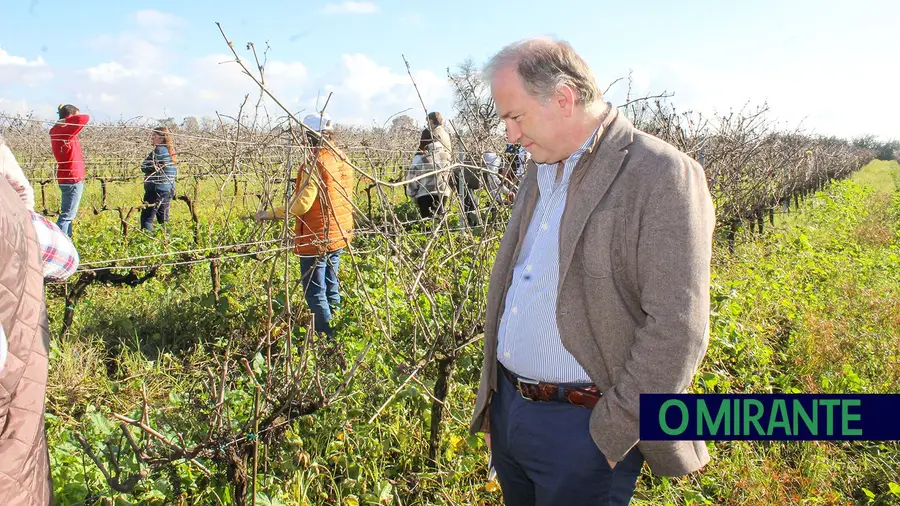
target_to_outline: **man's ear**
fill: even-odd
[[[558,107],[563,110],[565,117],[571,117],[574,112],[576,101],[576,95],[575,90],[568,85],[565,84],[560,86],[554,98]]]

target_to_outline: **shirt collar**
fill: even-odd
[[[565,182],[569,180],[573,171],[575,165],[581,157],[591,146],[596,136],[602,134],[602,122],[587,138],[578,150],[566,158],[565,162],[560,162],[549,164],[538,164],[538,174],[542,174],[546,173],[551,174],[554,180],[555,178],[557,163],[563,163],[563,174],[562,181]]]
[[[597,137],[602,136],[605,124],[605,121],[609,113],[609,110],[601,119],[601,121],[597,128],[587,137],[578,150],[566,158],[566,162],[572,159],[578,159],[593,145],[594,141]],[[552,167],[555,169],[557,163],[551,164],[536,164],[540,167]]]

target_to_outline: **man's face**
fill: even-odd
[[[510,67],[496,72],[491,84],[491,91],[501,119],[505,122],[508,142],[514,144],[518,142],[529,152],[536,163],[555,163],[567,157],[568,153],[561,153],[559,139],[562,121],[565,117],[564,108],[552,97],[547,104],[543,104],[524,89],[520,78],[514,68]]]

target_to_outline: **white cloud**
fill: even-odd
[[[42,104],[35,104],[25,100],[15,99],[9,99],[0,97],[0,113],[14,115],[26,115],[33,114],[40,118],[51,118],[55,119],[57,116],[56,105]]]
[[[126,67],[132,69],[157,69],[166,67],[173,55],[172,48],[181,38],[179,34],[188,25],[187,21],[171,14],[154,10],[141,10],[134,14],[125,30],[117,34],[107,34],[90,37],[86,40],[90,49],[108,56],[110,60],[120,62]]]
[[[172,14],[149,9],[137,11],[134,15],[134,19],[138,25],[150,28],[176,28],[181,27],[187,24],[186,20]]]
[[[27,58],[11,55],[0,47],[0,85],[8,85],[23,84],[29,86],[36,86],[52,78],[54,74],[49,68],[46,62],[39,56],[34,60],[29,61]]]
[[[36,60],[30,62],[25,58],[11,55],[3,49],[0,49],[0,65],[22,66],[27,67],[40,67],[46,65],[42,57],[39,56]]]
[[[141,11],[132,17],[133,23],[148,29],[96,36],[87,41],[94,54],[100,53],[97,63],[74,70],[45,84],[54,96],[61,95],[98,119],[183,117],[188,116],[213,116],[218,112],[235,116],[246,94],[250,98],[244,112],[252,111],[260,92],[254,82],[245,75],[229,53],[210,54],[188,61],[176,59],[178,44],[170,46],[158,40],[151,28],[154,24],[177,25],[180,21],[168,14],[156,11]],[[343,54],[332,68],[313,72],[301,61],[272,58],[265,64],[266,86],[290,111],[304,115],[315,110],[322,105],[329,92],[334,92],[327,111],[340,123],[369,126],[382,123],[395,113],[406,110],[415,118],[425,116],[419,98],[405,69],[386,66],[361,53]],[[448,81],[439,73],[421,68],[412,73],[428,109],[448,112],[452,93]],[[14,112],[47,111],[46,117],[51,117],[56,105],[21,101],[0,91],[0,111]],[[0,71],[14,65],[17,72],[26,67],[50,71],[43,59],[31,61],[0,52]],[[284,115],[272,101],[263,102],[273,118]],[[252,55],[241,55],[251,67]],[[349,9],[372,9],[355,5]],[[0,83],[5,75],[15,74],[0,72]]]
[[[144,37],[152,35],[150,31],[143,32],[137,31],[135,32],[123,33],[116,35],[101,35],[93,37],[87,39],[88,48],[97,53],[106,55],[111,60],[117,61],[130,68],[163,68],[171,56],[167,56],[165,41],[153,42]]]
[[[332,3],[326,4],[321,11],[326,14],[373,14],[378,12],[379,10],[378,6],[371,2],[365,2],[348,1],[338,4]]]
[[[788,129],[799,127],[811,134],[834,135],[851,138],[869,132],[885,138],[900,138],[900,127],[894,119],[900,114],[900,102],[881,99],[893,95],[892,88],[900,77],[900,69],[886,67],[878,79],[866,78],[867,88],[860,90],[858,76],[867,75],[866,62],[842,62],[841,72],[834,72],[834,66],[815,61],[793,62],[781,69],[768,62],[766,69],[747,67],[730,67],[680,60],[674,60],[651,65],[634,65],[632,98],[666,91],[674,94],[670,101],[680,111],[700,112],[706,117],[748,107],[752,109],[765,103],[769,106],[768,116],[778,127]],[[615,104],[623,104],[628,84],[622,81],[611,90],[606,98]],[[605,79],[598,76],[602,88]],[[627,76],[627,68],[620,75]]]
[[[74,89],[79,90],[76,96],[81,107],[94,115],[114,118],[140,116],[152,118],[214,115],[217,111],[235,115],[245,95],[258,96],[259,90],[252,81],[240,72],[240,67],[224,54],[215,54],[193,60],[183,73],[174,72],[169,68],[131,67],[116,61],[108,62],[74,73],[69,84]],[[286,104],[296,105],[299,99],[290,97],[301,94],[308,79],[308,72],[301,62],[284,62],[275,60],[268,63],[266,69],[266,85],[274,93],[284,96]]]
[[[185,87],[188,83],[186,79],[176,76],[164,76],[161,80],[162,83],[167,86],[174,89],[177,88],[181,88]]]
[[[126,79],[144,74],[150,74],[145,70],[127,68],[119,62],[105,62],[93,67],[89,67],[83,71],[87,74],[89,80],[96,83],[114,83],[123,79]]]
[[[301,82],[307,80],[309,73],[305,66],[299,62],[292,62],[272,61],[265,65],[265,75],[267,79],[284,80],[291,82]]]
[[[391,115],[407,109],[412,109],[407,113],[413,116],[424,116],[424,111],[409,76],[405,72],[396,73],[386,66],[380,65],[364,54],[343,54],[340,66],[317,80],[318,88],[323,91],[323,98],[329,91],[334,93],[328,109],[338,122],[370,126],[374,123],[379,125]],[[449,83],[433,72],[426,70],[421,70],[413,73],[423,100],[430,110],[448,111],[451,94]],[[315,98],[310,98],[304,103],[310,111],[315,108]]]
[[[129,33],[134,33],[146,40],[150,40],[155,44],[168,44],[181,39],[180,33],[188,27],[188,22],[184,19],[172,14],[149,9],[136,12],[133,17],[134,30]]]
[[[108,61],[70,74],[66,80],[66,87],[77,91],[72,102],[96,117],[110,119],[141,116],[149,118],[196,116],[211,116],[218,112],[235,116],[245,95],[251,96],[245,114],[255,104],[260,90],[241,70],[229,54],[211,54],[190,62],[185,72],[175,72],[166,67],[131,66],[119,61]],[[343,54],[339,63],[328,72],[313,76],[301,61],[270,60],[265,67],[266,87],[291,111],[302,115],[316,110],[318,94],[320,108],[329,92],[334,92],[327,111],[340,123],[368,126],[382,123],[393,114],[406,110],[414,117],[425,116],[421,104],[409,77],[404,70],[395,71],[363,54]],[[430,110],[449,111],[451,91],[446,79],[429,70],[420,70],[413,73],[423,99]],[[267,99],[265,103],[273,118],[283,113]],[[10,108],[4,103],[0,110]]]

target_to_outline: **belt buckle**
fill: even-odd
[[[522,378],[517,376],[516,381],[517,379],[517,384],[520,395],[522,398],[530,402],[534,402],[534,399],[528,397],[524,394],[524,390],[522,386],[524,384],[529,385],[533,385],[535,386],[539,384],[539,381]]]

